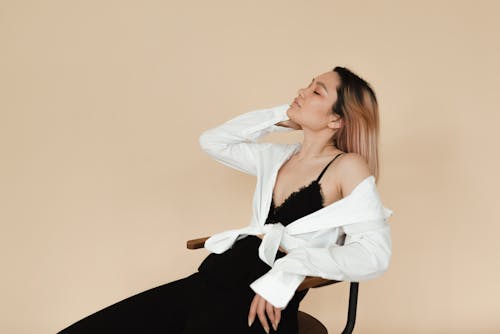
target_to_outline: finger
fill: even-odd
[[[265,313],[265,306],[266,300],[259,296],[259,300],[257,308],[257,314],[262,325],[262,326],[266,332],[267,333],[269,333],[269,327]]]
[[[277,331],[277,328],[281,319],[281,310],[282,309],[274,307],[276,308],[274,308],[275,314],[275,320],[276,326],[275,331]]]
[[[266,311],[267,314],[272,324],[274,329],[276,330],[276,325],[274,311],[274,306],[270,303],[266,301],[265,305]]]
[[[251,326],[254,321],[257,309],[258,301],[258,295],[256,294],[253,299],[251,303],[248,318],[248,323],[249,327]]]

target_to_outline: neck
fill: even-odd
[[[337,153],[342,152],[328,139],[322,139],[317,137],[313,138],[305,136],[298,151],[295,155],[298,160],[309,160],[314,158],[318,158],[327,156],[331,156]]]

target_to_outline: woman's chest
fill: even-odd
[[[275,208],[286,207],[291,206],[287,203],[292,202],[294,206],[297,205],[317,207],[316,202],[321,207],[326,206],[342,198],[341,190],[338,173],[333,168],[329,169],[325,168],[325,161],[321,161],[312,163],[308,162],[297,162],[287,161],[276,173],[274,179],[269,179],[272,185],[271,190],[271,206]]]

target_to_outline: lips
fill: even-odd
[[[293,100],[293,104],[294,102],[297,106],[301,107],[301,106],[298,102],[296,98]]]

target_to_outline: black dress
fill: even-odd
[[[211,253],[202,262],[195,273],[188,276],[139,293],[109,306],[86,317],[61,330],[58,334],[81,333],[169,333],[190,334],[199,333],[236,334],[265,333],[257,315],[251,327],[248,327],[249,307],[256,293],[248,286],[272,268],[258,257],[258,250],[261,240],[258,236],[249,235],[235,242],[232,247],[221,254]],[[342,152],[327,164],[318,177],[309,184],[292,193],[282,204],[276,207],[272,198],[270,211],[265,223],[270,224],[279,222],[284,225],[322,208],[324,204],[319,181],[327,168]],[[297,314],[300,303],[309,290],[306,289],[295,294],[281,314],[278,330],[275,332],[269,319],[270,333],[298,334]],[[283,257],[287,254],[278,250],[276,259]]]

